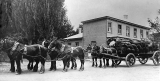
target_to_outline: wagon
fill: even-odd
[[[138,59],[141,64],[146,64],[149,58],[150,59],[151,59],[156,67],[157,66],[160,64],[160,51],[156,49],[156,51],[154,50],[155,51],[151,50],[153,51],[143,52],[135,52],[137,53],[133,52],[123,53],[125,54],[121,53],[116,55],[118,56],[108,54],[106,53],[102,53],[104,56],[109,58],[117,60],[117,65],[118,65],[122,62],[120,61],[125,61],[127,66],[129,67],[134,65],[136,61],[136,57]],[[127,42],[134,41],[128,38],[116,37],[110,37],[111,39],[115,39],[121,42]]]

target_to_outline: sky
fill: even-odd
[[[79,25],[83,21],[91,19],[105,16],[109,16],[120,19],[124,20],[141,25],[149,27],[147,20],[149,18],[153,20],[158,16],[158,9],[160,9],[160,0],[65,0],[65,6],[67,10],[67,14],[68,18],[73,26],[75,30]],[[128,15],[128,18],[126,19],[124,19],[124,15]]]

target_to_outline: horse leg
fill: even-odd
[[[103,58],[104,67],[106,67],[105,62],[105,58]]]
[[[27,67],[29,71],[33,69],[33,59],[28,59],[29,61],[28,65],[27,66]]]
[[[71,58],[72,65],[71,68],[72,69],[76,66],[74,65],[75,63],[73,58]]]
[[[81,65],[79,71],[83,71],[84,69],[84,59],[80,59]]]
[[[95,61],[96,65],[95,64],[96,68],[98,66],[97,61],[97,57],[95,57]]]
[[[101,69],[102,65],[102,61],[100,57],[100,64],[99,66]]]
[[[115,69],[117,66],[117,62],[119,61],[114,59],[114,65]]]
[[[45,60],[44,59],[42,60],[41,58],[41,65],[40,74],[41,74],[45,72]]]
[[[51,65],[49,71],[52,71],[53,67],[53,61],[51,61]],[[51,60],[52,60],[52,59],[51,58]]]
[[[49,55],[52,61],[53,60],[52,62],[51,60],[51,65],[49,71],[52,71],[53,70],[54,60],[53,56],[54,55],[50,54]]]
[[[66,64],[64,60],[63,61],[63,66],[64,64],[63,71],[65,70],[65,64]]]
[[[64,66],[63,71],[66,72],[67,72],[67,63],[68,63],[66,59],[64,59],[63,62]]]
[[[75,58],[74,65],[74,69],[76,70],[77,69],[77,65],[76,60]]]
[[[27,69],[30,70],[30,65],[31,61],[29,59],[29,62],[27,66]]]
[[[94,57],[92,57],[92,67],[94,67]]]
[[[10,59],[11,68],[10,69],[11,72],[15,72],[15,60]]]
[[[112,67],[115,67],[115,61],[116,60],[112,59]]]
[[[22,71],[21,68],[20,60],[18,58],[16,61],[17,67],[16,74],[21,74]]]
[[[33,69],[33,72],[37,72],[38,70],[39,59],[35,59],[36,63]]]
[[[54,61],[52,62],[53,66],[52,64],[53,68],[53,69],[55,72],[57,68],[56,67],[56,61]]]
[[[31,64],[30,70],[34,69],[33,68],[33,63],[34,61],[32,59]]]
[[[70,62],[71,61],[67,62],[67,68],[71,67],[70,66]]]
[[[109,66],[109,59],[106,59],[106,66]]]

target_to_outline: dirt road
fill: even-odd
[[[29,62],[24,62],[22,65],[22,69],[23,73],[20,75],[15,75],[15,73],[13,73],[9,72],[9,67],[10,67],[9,63],[1,63],[0,66],[0,81],[160,81],[160,66],[154,66],[152,61],[150,59],[145,65],[141,65],[137,60],[136,63],[133,67],[126,67],[125,62],[123,62],[116,68],[109,67],[105,68],[91,67],[91,61],[85,61],[85,70],[83,71],[78,71],[80,63],[77,59],[78,66],[77,70],[73,70],[69,69],[68,72],[62,72],[63,65],[61,61],[58,61],[57,64],[57,71],[48,71],[50,66],[50,62],[47,62],[46,65],[46,71],[44,74],[40,74],[37,72],[32,72],[27,70],[27,63]]]

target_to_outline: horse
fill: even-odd
[[[63,71],[65,71],[65,73],[68,69],[68,67],[70,60],[74,61],[76,61],[71,59],[76,59],[74,58],[79,57],[81,64],[80,69],[78,70],[83,71],[84,69],[84,55],[85,57],[84,53],[84,49],[81,47],[80,46],[76,47],[72,47],[68,45],[66,45],[62,43],[58,40],[54,40],[52,41],[51,42],[48,47],[49,51],[50,51],[49,54],[51,55],[52,53],[53,56],[52,56],[50,57],[54,57],[54,59],[56,59],[60,58],[61,61],[62,59],[64,66]],[[55,52],[59,53],[57,54],[53,55],[54,54],[51,52]],[[75,67],[77,66],[76,64]]]
[[[50,57],[51,61],[51,65],[49,71],[53,71],[52,70],[56,71],[57,69],[56,65],[56,61],[59,60],[56,58],[60,58],[60,56],[58,52],[54,50],[50,50],[52,51],[48,51],[48,53]],[[45,39],[42,43],[42,46],[46,47],[47,49],[50,43],[50,41]],[[72,58],[71,59],[72,64],[71,69],[75,68],[75,70],[77,66],[76,62],[76,59]],[[67,66],[69,69],[70,64],[69,62]]]
[[[20,50],[23,56],[23,57],[27,58],[31,58],[35,60],[36,61],[36,65],[34,66],[34,70],[37,71],[38,70],[38,66],[39,60],[41,62],[41,66],[40,73],[41,74],[45,72],[45,63],[47,56],[47,52],[48,52],[47,48],[39,44],[34,44],[32,45],[26,45]]]
[[[111,47],[106,47],[103,45],[101,45],[100,48],[100,56],[101,54],[100,63],[100,68],[102,66],[101,62],[102,64],[101,59],[102,57],[103,59],[104,67],[109,66],[109,59],[112,59],[112,65],[110,66],[114,67],[117,67],[117,60],[111,58],[107,55],[104,54],[104,53],[115,56],[119,56],[117,54],[117,50],[115,48]],[[105,62],[106,59],[106,64]]]
[[[100,48],[101,47],[95,45],[91,47],[91,51],[92,63],[92,67],[96,66],[97,67],[98,66],[97,61],[98,56]],[[88,49],[87,48],[87,50],[88,50]]]
[[[31,46],[32,45],[26,45],[19,43],[19,42],[7,39],[3,39],[5,40],[1,40],[1,50],[5,51],[8,55],[8,56],[10,59],[11,67],[10,71],[13,72],[15,72],[15,60],[17,65],[16,74],[21,74],[22,70],[21,69],[21,65],[20,60],[21,62],[23,58],[25,58],[29,60],[31,62],[33,62],[33,59],[37,58],[37,60],[40,60],[42,64],[41,66],[41,70],[40,73],[44,73],[44,61],[45,63],[44,59],[46,56],[47,51],[45,47],[44,49],[44,47],[39,45],[35,45]],[[38,64],[37,62],[34,68],[35,70],[38,69]],[[30,66],[29,64],[28,67]],[[40,56],[37,56],[38,55]]]

